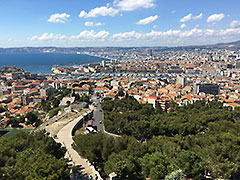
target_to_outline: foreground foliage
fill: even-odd
[[[120,179],[142,179],[149,178],[152,180],[165,179],[171,179],[171,177],[178,177],[178,179],[190,178],[197,179],[204,179],[207,174],[214,178],[233,179],[238,179],[240,173],[240,109],[232,110],[223,106],[221,102],[211,102],[206,105],[204,101],[199,101],[191,105],[180,107],[174,107],[171,112],[165,112],[153,109],[150,105],[140,105],[133,97],[127,97],[122,100],[106,100],[101,107],[104,109],[104,124],[106,129],[111,132],[122,136],[119,138],[115,138],[102,134],[97,134],[79,135],[75,137],[75,148],[83,157],[87,158],[93,163],[104,170],[106,174],[113,172],[117,174]]]
[[[69,171],[64,159],[65,149],[61,148],[61,145],[56,143],[52,138],[45,136],[43,132],[28,134],[30,133],[21,133],[14,137],[9,140],[3,139],[5,138],[0,138],[0,180],[24,180],[43,179],[54,180],[58,179],[61,180],[65,180],[69,179]]]
[[[34,111],[33,112],[29,112],[21,116],[18,116],[10,118],[7,122],[6,126],[12,125],[11,126],[11,127],[22,128],[22,125],[21,127],[20,123],[24,123],[26,125],[30,125],[34,127],[38,127],[42,122],[39,118],[39,116],[38,112]]]

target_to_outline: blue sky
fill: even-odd
[[[175,0],[76,0],[0,0],[0,47],[33,46],[81,46],[175,46],[188,45],[211,44],[222,42],[227,42],[240,40],[240,25],[239,0]]]

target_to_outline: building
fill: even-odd
[[[236,68],[239,69],[240,69],[240,61],[238,61],[240,60],[236,61]]]
[[[152,57],[153,56],[153,52],[152,49],[149,49],[149,56]]]
[[[160,107],[159,106],[159,104],[157,100],[157,96],[149,96],[147,99],[147,103],[150,104],[152,104],[154,108]]]
[[[181,84],[183,88],[184,86],[185,88],[186,83],[185,85],[186,81],[186,78],[182,76],[177,76],[176,80],[176,84]]]
[[[196,83],[194,86],[194,93],[197,94],[198,94],[202,92],[206,94],[210,94],[217,95],[220,93],[220,85],[216,84],[206,84]]]
[[[101,63],[103,68],[104,67],[106,66],[106,62],[103,60]]]
[[[223,106],[226,107],[231,107],[234,111],[235,109],[236,108],[240,108],[240,104],[236,103],[224,103]]]
[[[183,70],[181,69],[168,69],[168,71],[166,71],[170,74],[173,73],[177,73],[175,74],[180,73],[178,74],[183,73]]]
[[[79,96],[88,96],[89,94],[89,88],[87,87],[80,87],[82,88],[78,87],[76,87],[72,88],[72,89],[75,94],[79,94]]]
[[[111,82],[111,86],[119,86],[120,82],[119,84],[119,81],[114,80],[112,81]]]

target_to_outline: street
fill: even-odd
[[[95,98],[97,99],[94,99],[94,101],[96,105],[94,108],[93,117],[94,121],[94,125],[97,127],[97,131],[102,131],[104,130],[103,123],[103,112],[101,108],[101,104],[99,99]]]
[[[74,127],[83,117],[83,114],[66,125],[58,132],[57,137],[58,137],[55,141],[60,143],[67,148],[67,152],[65,156],[71,160],[71,164],[78,167],[79,174],[81,174],[81,178],[80,179],[83,180],[88,179],[89,175],[91,175],[93,176],[98,173],[94,168],[94,167],[90,165],[87,161],[78,154],[78,152],[73,149],[72,145],[74,142],[72,138],[72,131]],[[75,180],[79,179],[79,178],[76,172],[74,176],[73,173],[71,179]],[[100,177],[99,180],[101,179]]]

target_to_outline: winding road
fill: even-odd
[[[99,178],[97,179],[102,180],[102,179],[99,174],[94,168],[94,166],[90,165],[87,161],[87,160],[83,158],[72,148],[73,140],[72,131],[76,124],[83,119],[84,114],[83,116],[81,116],[72,121],[65,126],[58,132],[56,142],[58,142],[62,144],[67,150],[65,157],[71,159],[74,166],[77,166],[81,168],[81,173],[80,177],[73,177],[72,179],[76,180],[78,179],[82,180],[89,179],[89,177],[91,174],[94,178],[95,174],[97,174]],[[88,113],[91,112],[90,110]]]

